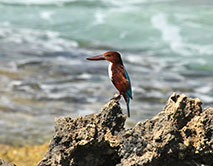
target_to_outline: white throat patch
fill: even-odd
[[[112,73],[111,66],[112,68],[112,63],[110,61],[108,68],[108,74],[111,81],[112,79]]]

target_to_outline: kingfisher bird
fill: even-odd
[[[120,53],[119,53],[115,51],[108,51],[100,55],[99,55],[87,58],[87,60],[95,60],[93,61],[102,60],[106,60],[110,62],[108,67],[108,71],[109,77],[114,85],[117,89],[119,92],[118,96],[115,98],[120,98],[122,95],[127,105],[128,118],[129,116],[130,118],[130,109],[129,107],[130,99],[132,99],[132,94],[131,83],[130,78],[123,64]]]

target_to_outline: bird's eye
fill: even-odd
[[[109,57],[112,55],[108,54],[105,56]]]

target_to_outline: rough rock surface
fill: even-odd
[[[0,166],[17,166],[14,164],[8,163],[1,159],[0,160]]]
[[[197,166],[202,165],[209,166],[213,166],[213,108],[202,110],[201,106],[202,102],[198,99],[187,98],[185,95],[178,95],[174,92],[169,99],[163,111],[158,114],[150,120],[143,122],[138,122],[132,129],[125,129],[124,125],[126,118],[121,109],[118,100],[112,99],[103,108],[99,113],[73,119],[69,117],[60,118],[56,120],[55,134],[49,145],[49,151],[38,165],[39,166],[116,166],[161,166]]]

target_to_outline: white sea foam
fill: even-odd
[[[187,42],[186,47],[187,47],[191,50],[192,50],[194,54],[207,55],[213,55],[213,45],[212,44],[206,45],[201,45],[188,43]]]
[[[133,5],[135,5],[147,3],[163,2],[168,1],[166,2],[170,1],[174,1],[172,0],[101,0],[108,4],[110,3],[111,4],[116,6],[123,7]]]
[[[129,62],[138,64],[142,64],[140,63],[143,62],[144,58],[141,56],[136,55],[132,54],[126,57],[126,58]]]
[[[82,63],[83,62],[79,59],[67,59],[67,58],[62,56],[58,56],[57,58],[57,62],[58,64],[67,65],[71,65],[69,66],[74,65],[81,65]]]
[[[106,13],[103,12],[105,11],[97,11],[95,14],[95,20],[94,24],[96,25],[105,23]]]
[[[200,97],[199,98],[202,100],[200,101],[205,101],[205,103],[212,103],[213,101],[213,100],[212,96],[207,95],[199,93],[199,94],[195,95]]]
[[[173,51],[182,55],[191,55],[191,54],[188,50],[184,48],[184,41],[180,33],[181,31],[181,29],[177,26],[173,24],[170,24],[168,20],[168,16],[166,14],[160,13],[158,14],[153,16],[151,20],[152,23],[154,27],[160,31],[162,35],[162,39],[168,44]]]
[[[79,78],[86,79],[90,79],[92,76],[90,74],[84,73],[80,75],[79,74]]]
[[[13,80],[15,81],[11,81],[10,86],[12,87],[16,86],[20,86],[22,83],[22,82],[18,80]]]
[[[190,55],[194,56],[195,55],[212,55],[213,53],[213,45],[211,44],[207,45],[203,45],[191,43],[188,41],[183,39],[185,38],[181,36],[181,28],[176,25],[169,23],[168,16],[168,15],[161,13],[158,14],[153,16],[151,21],[153,26],[161,32],[163,41],[165,41],[169,46],[171,50],[181,55],[189,56]]]
[[[51,20],[51,16],[53,15],[53,11],[43,11],[40,13],[40,17],[45,20]]]
[[[54,4],[64,4],[62,3],[77,1],[75,0],[15,0],[11,1],[5,0],[0,0],[0,2],[10,4],[24,4],[28,5],[33,4],[41,5]]]
[[[46,51],[50,50],[55,51],[63,51],[64,49],[68,49],[76,47],[78,47],[78,43],[74,41],[71,40],[67,40],[60,37],[60,33],[51,31],[37,31],[30,29],[10,29],[6,28],[8,29],[0,29],[0,36],[4,37],[3,38],[2,40],[7,43],[13,43],[20,44],[24,43],[25,45],[29,44],[31,48],[32,47],[37,50],[45,49]]]
[[[195,91],[200,93],[205,94],[211,91],[212,87],[211,89],[211,85],[207,86],[205,86],[196,88]]]

